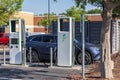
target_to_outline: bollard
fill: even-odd
[[[25,63],[24,61],[26,67],[27,63],[26,65],[26,48],[24,46],[24,57],[25,61],[24,59]]]
[[[4,62],[4,66],[6,63],[6,56],[5,45],[3,45],[3,52]]]
[[[52,68],[53,64],[53,48],[50,48],[50,65]]]
[[[30,60],[30,66],[32,63],[32,54],[31,56],[32,52],[31,54],[32,48],[30,46],[29,50]]]

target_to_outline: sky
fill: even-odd
[[[36,15],[41,14],[48,13],[48,0],[24,0],[22,7],[22,11],[31,12],[32,12]],[[52,12],[56,14],[63,13],[68,9],[73,6],[75,6],[75,4],[73,0],[59,0],[56,2],[55,2],[52,0],[50,0],[50,13],[52,13]],[[96,7],[89,5],[87,5],[86,10],[94,9]]]

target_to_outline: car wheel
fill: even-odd
[[[92,58],[89,52],[85,51],[85,64],[88,65],[86,64],[91,64],[92,62]],[[82,54],[83,53],[79,52],[76,57],[77,62],[78,64],[82,64]]]
[[[37,51],[33,50],[31,52],[31,59],[32,57],[31,61],[34,62],[39,62],[38,54]],[[27,54],[26,58],[27,56],[27,61],[30,61],[30,54],[28,50]]]

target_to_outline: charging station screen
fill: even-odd
[[[18,39],[14,38],[12,39],[11,40],[11,44],[18,44]]]
[[[68,18],[63,18],[65,19],[60,19],[60,31],[69,31],[69,25],[70,27],[69,22],[70,22]]]
[[[16,22],[15,21],[11,21],[11,32],[15,32],[16,30]]]

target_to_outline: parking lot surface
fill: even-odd
[[[52,68],[43,64],[44,65],[40,64],[42,65],[38,65],[33,67],[26,67],[18,65],[17,66],[13,65],[1,65],[0,68],[0,80],[9,79],[7,80],[11,79],[9,80],[13,79],[17,79],[28,80],[32,79],[37,80],[69,80],[69,75],[78,74],[80,73],[80,71],[76,69],[72,69],[68,68],[69,69],[65,68]]]
[[[71,68],[69,67],[58,67],[54,66],[52,67],[51,68],[50,63],[46,63],[44,64],[45,63],[34,64],[34,65],[30,67],[26,67],[23,65],[13,65],[9,64],[9,53],[10,52],[6,51],[6,65],[2,64],[4,63],[3,60],[4,60],[3,57],[3,51],[1,47],[0,54],[0,80],[69,80],[69,75],[80,74],[81,66],[77,66],[76,68],[76,66]]]

